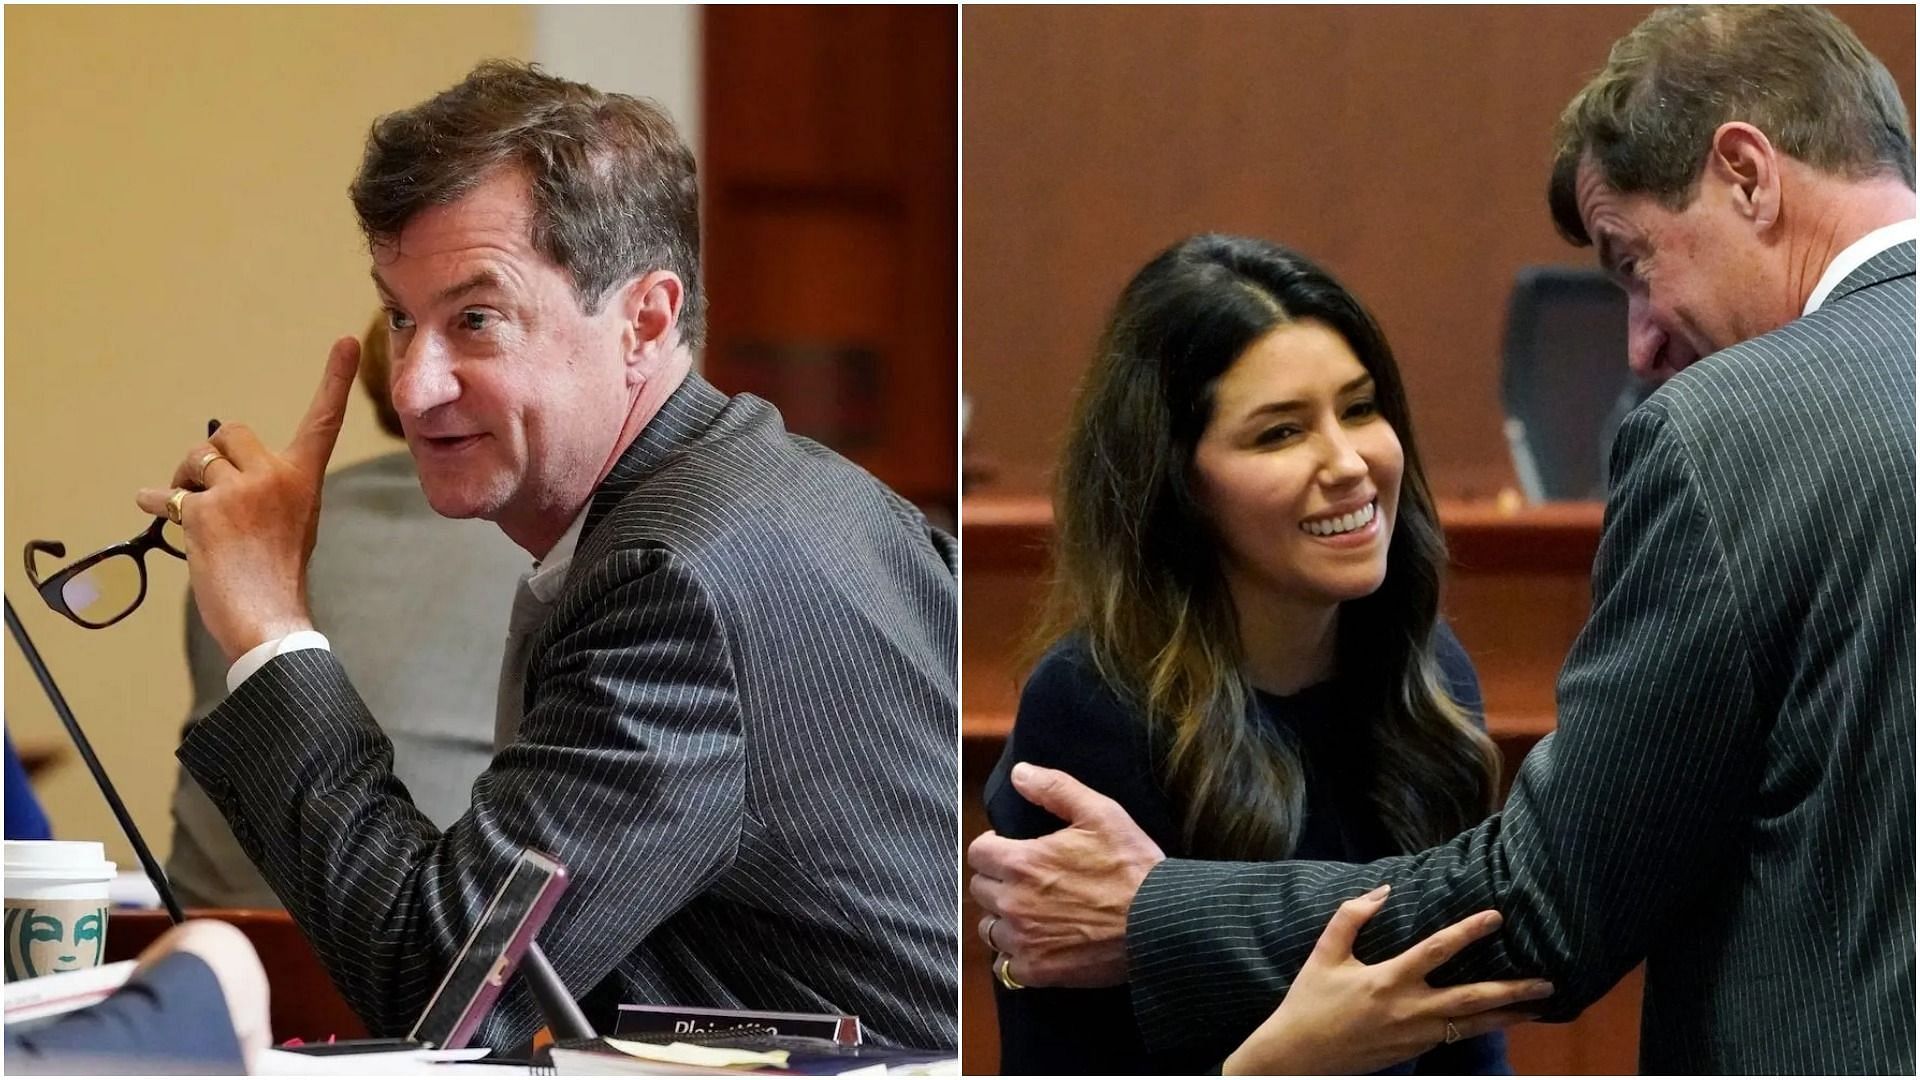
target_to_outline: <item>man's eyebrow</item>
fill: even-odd
[[[501,286],[501,278],[491,269],[482,269],[465,279],[442,290],[434,296],[432,303],[437,304],[445,303],[474,291]],[[376,289],[385,300],[393,301],[393,295],[376,268],[370,271]]]
[[[441,290],[434,298],[434,304],[446,303],[472,292],[501,286],[501,278],[491,269],[482,269],[460,282]]]

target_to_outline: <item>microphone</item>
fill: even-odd
[[[5,620],[7,628],[20,648],[130,843],[174,924],[179,925],[185,918],[161,867],[155,859],[80,727],[67,702],[17,616],[9,597],[5,602]]]

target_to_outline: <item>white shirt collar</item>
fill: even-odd
[[[566,531],[543,560],[537,560],[528,578],[528,587],[542,604],[550,604],[556,599],[565,581],[568,568],[578,543],[591,502],[590,498]]]
[[[1849,275],[1873,257],[1900,243],[1915,240],[1920,230],[1920,223],[1911,218],[1876,229],[1860,238],[1837,254],[1820,278],[1808,300],[1802,314],[1807,315],[1819,309],[1835,288]]]

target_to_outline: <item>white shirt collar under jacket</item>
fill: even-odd
[[[548,553],[545,559],[537,561],[527,581],[535,597],[543,604],[551,604],[557,597],[565,581],[568,568],[580,538],[591,503],[590,498],[587,506],[582,508],[567,530]]]
[[[1834,258],[1820,278],[1809,298],[1802,314],[1808,315],[1819,309],[1830,294],[1846,277],[1873,257],[1903,242],[1913,241],[1920,232],[1920,222],[1910,218],[1870,232],[1844,249]]]

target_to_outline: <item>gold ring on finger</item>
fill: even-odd
[[[183,510],[184,502],[190,492],[183,488],[176,488],[166,501],[166,514],[169,521],[176,526],[183,526]]]
[[[1024,989],[1025,985],[1015,980],[1010,973],[1011,956],[1003,953],[997,957],[994,967],[994,971],[997,979],[1005,988],[1011,991],[1016,991]]]
[[[982,924],[981,935],[987,947],[997,953],[999,952],[998,948],[992,937],[993,931],[1001,920],[1000,916],[993,914]]]
[[[1450,1045],[1456,1043],[1461,1037],[1461,1035],[1452,1019],[1447,1019],[1445,1023],[1445,1028],[1444,1043]]]
[[[208,450],[197,461],[195,471],[202,485],[206,483],[207,470],[215,460],[225,460],[224,454],[217,450]]]

